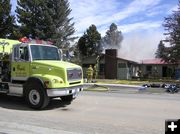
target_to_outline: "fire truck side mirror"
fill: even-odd
[[[63,59],[63,53],[62,49],[58,49],[59,53],[60,60],[62,61]]]

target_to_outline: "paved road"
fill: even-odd
[[[28,108],[22,99],[12,97],[8,97],[0,96],[0,133],[7,134],[12,134],[16,133],[21,134],[27,133],[28,134],[34,133],[43,134],[47,133],[64,134],[126,134],[124,133],[133,134],[164,134],[165,119],[173,119],[180,118],[180,94],[168,94],[164,93],[160,94],[133,93],[105,92],[83,92],[72,104],[67,106],[58,99],[53,100],[49,107],[45,110],[41,111],[36,111]]]

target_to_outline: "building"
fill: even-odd
[[[117,57],[117,50],[115,49],[109,49],[107,50],[106,50],[105,54],[102,54],[99,59],[98,72],[99,72],[98,74],[99,78],[112,79],[132,79],[132,78],[137,76],[137,72],[139,69],[139,64],[136,62],[129,60]],[[97,58],[96,56],[92,56],[87,58],[82,59],[82,65],[84,73],[85,78],[86,77],[86,73],[87,69],[90,65],[94,66],[97,62]]]
[[[160,59],[152,59],[144,60],[140,63],[126,59],[118,57],[117,54],[117,50],[115,49],[109,49],[105,51],[105,54],[102,54],[99,59],[98,70],[98,78],[113,79],[121,79],[125,80],[129,79],[138,78],[140,77],[149,79],[150,78],[173,78],[180,79],[180,69],[179,64],[174,64],[165,62]],[[84,73],[85,78],[87,69],[91,64],[94,68],[94,66],[97,62],[97,58],[96,56],[93,56],[89,57],[82,59],[82,65]]]
[[[157,59],[153,59],[143,60],[141,64],[140,62],[140,67],[142,72],[142,76],[145,78],[175,78],[176,72],[176,71],[178,68],[178,64],[166,63],[168,62],[162,61],[162,59],[155,58]]]

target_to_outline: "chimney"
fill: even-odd
[[[105,54],[105,78],[108,79],[117,79],[117,49],[106,49]]]
[[[115,58],[117,57],[117,49],[106,49],[105,54]]]

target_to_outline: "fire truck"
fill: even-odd
[[[76,98],[77,94],[83,90],[83,77],[82,70],[81,66],[72,63],[66,62],[61,60],[61,55],[59,49],[55,46],[50,43],[40,40],[31,40],[26,38],[22,38],[20,43],[18,40],[0,39],[0,93],[12,96],[24,97],[27,103],[31,108],[36,109],[42,109],[46,107],[51,99],[52,98],[60,97],[62,101],[70,103]]]

